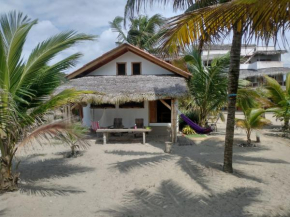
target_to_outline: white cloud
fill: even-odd
[[[38,18],[39,22],[31,31],[24,49],[25,56],[27,56],[36,44],[57,33],[64,30],[76,30],[76,31],[100,36],[98,40],[93,42],[84,42],[70,49],[58,56],[55,60],[56,61],[68,55],[78,52],[85,54],[80,60],[78,67],[82,65],[115,47],[116,33],[113,33],[109,28],[108,22],[113,20],[115,16],[123,16],[126,0],[44,0],[0,0],[0,13],[5,13],[12,10],[21,11],[34,19]],[[172,7],[169,2],[167,6],[156,5],[152,8],[147,8],[146,12],[149,16],[158,13],[166,17],[170,17],[181,13],[181,11],[175,12],[172,11]],[[286,64],[284,65],[290,67],[290,54],[283,55],[283,60]]]
[[[67,73],[69,73],[87,63],[98,57],[108,51],[112,49],[116,46],[115,43],[117,35],[117,33],[112,32],[111,29],[107,29],[101,33],[99,37],[96,41],[83,42],[67,50],[56,57],[52,62],[53,63],[54,63],[68,56],[78,52],[82,53],[83,55],[80,59],[78,65],[77,63],[76,67],[70,69]]]
[[[72,48],[67,50],[64,54],[65,55],[69,55],[73,53],[80,52],[84,55],[83,56],[80,60],[78,65],[74,68],[82,67],[81,66],[89,62],[112,49],[116,46],[115,43],[117,35],[117,34],[111,31],[111,29],[107,29],[101,33],[99,37],[96,41],[92,41],[79,44],[76,46]]]
[[[34,47],[40,42],[57,33],[64,30],[71,30],[71,29],[88,34],[99,35],[99,39],[97,41],[89,42],[84,42],[64,52],[55,58],[54,62],[59,61],[60,59],[77,52],[81,52],[84,56],[80,60],[78,67],[96,58],[100,55],[115,47],[115,43],[117,34],[112,32],[109,28],[109,21],[111,21],[117,16],[123,16],[124,12],[124,8],[126,1],[114,0],[72,0],[68,1],[50,0],[43,0],[39,1],[33,0],[27,0],[23,1],[17,0],[0,0],[0,13],[5,13],[12,10],[21,11],[25,14],[34,19],[38,18],[39,22],[31,31],[23,52],[26,58]],[[176,15],[169,6],[157,6],[152,9],[147,10],[149,16],[154,14],[159,13],[166,17]]]

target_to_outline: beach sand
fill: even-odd
[[[238,144],[246,140],[244,130],[236,129],[234,151],[234,175],[222,172],[224,144],[225,123],[218,122],[218,133],[209,136],[205,139],[193,141],[192,145],[174,146],[171,154],[164,153],[164,142],[158,141],[150,141],[144,145],[140,143],[110,143],[106,145],[96,144],[94,139],[89,139],[90,147],[81,151],[82,156],[75,158],[64,158],[65,153],[69,152],[69,148],[60,144],[39,146],[35,145],[27,147],[19,152],[17,157],[21,162],[19,169],[21,181],[19,191],[0,195],[0,216],[15,217],[44,217],[51,216],[58,217],[91,216],[154,217],[196,217],[219,216],[223,217],[254,216],[290,216],[290,140],[269,135],[272,129],[261,130],[261,142],[255,147],[240,148]],[[282,124],[274,121],[274,127]],[[255,141],[255,132],[251,137]]]

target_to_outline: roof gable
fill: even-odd
[[[184,77],[188,79],[191,75],[191,74],[176,67],[140,49],[132,45],[128,44],[122,44],[122,45],[115,48],[92,61],[80,68],[70,74],[67,75],[67,78],[70,79],[81,77],[82,77],[99,68],[104,65],[120,56],[129,51],[155,64],[174,73]]]

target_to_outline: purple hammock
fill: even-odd
[[[205,128],[201,127],[197,124],[195,123],[183,114],[180,115],[180,116],[194,131],[199,134],[207,134],[213,131],[212,130],[209,126],[209,128]]]

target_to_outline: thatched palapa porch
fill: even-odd
[[[83,90],[94,91],[94,94],[87,94],[81,97],[80,102],[83,112],[83,124],[90,127],[92,122],[100,122],[100,127],[105,128],[113,124],[114,118],[122,118],[124,127],[129,128],[134,127],[136,119],[144,119],[144,126],[158,126],[171,127],[172,142],[175,142],[178,129],[178,98],[185,97],[188,93],[188,88],[185,78],[181,77],[164,75],[160,76],[148,75],[142,75],[138,76],[89,76],[73,79],[61,86],[58,91],[66,89],[74,88],[78,90]]]

